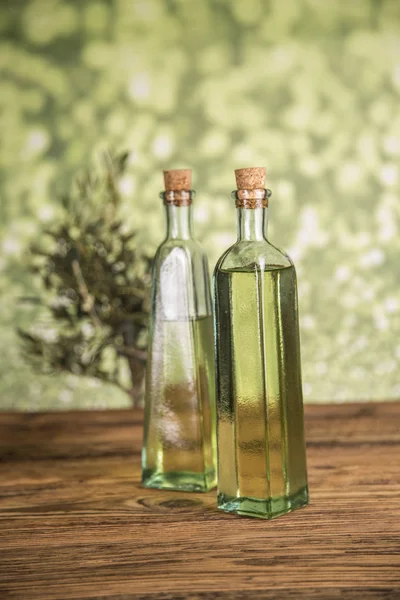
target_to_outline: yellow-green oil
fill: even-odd
[[[218,507],[225,511],[271,519],[308,503],[308,496],[303,414],[296,278],[294,267],[261,269],[256,265],[248,269],[216,270],[216,288],[217,401],[218,423]]]
[[[212,316],[183,320],[168,320],[156,319],[153,326],[152,339],[147,367],[146,408],[149,412],[145,420],[146,424],[143,453],[143,470],[142,483],[146,487],[192,491],[207,491],[216,486],[215,385],[215,375],[213,349],[213,333]]]

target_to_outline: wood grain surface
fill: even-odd
[[[82,599],[111,600],[228,599],[353,600],[400,599],[400,403],[306,406],[306,422],[311,503],[308,507],[272,521],[236,517],[217,511],[215,492],[199,494],[145,490],[140,487],[140,458],[142,413],[138,411],[88,412],[40,414],[0,414],[0,599]]]

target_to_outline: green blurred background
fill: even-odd
[[[128,171],[121,182],[124,218],[131,227],[140,228],[144,244],[152,252],[163,236],[164,217],[159,195],[162,168],[193,166],[197,197],[194,211],[197,234],[208,250],[211,266],[235,236],[235,213],[229,193],[234,187],[233,168],[265,164],[272,194],[270,214],[270,240],[287,250],[296,263],[299,281],[304,389],[306,402],[378,400],[399,397],[400,333],[399,242],[400,72],[400,2],[396,0],[61,0],[2,1],[0,5],[0,184],[1,192],[0,267],[0,408],[30,410],[53,408],[129,406],[130,400],[116,388],[70,375],[55,377],[36,376],[23,361],[14,327],[29,325],[30,311],[15,300],[35,289],[35,282],[25,267],[28,246],[58,212],[58,193],[67,188],[74,174],[107,146],[132,150]]]

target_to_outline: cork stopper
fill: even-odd
[[[232,193],[232,197],[235,199],[237,208],[255,209],[258,208],[267,208],[269,199],[271,192],[265,189],[266,168],[262,167],[255,167],[251,168],[244,168],[235,170],[237,189]]]
[[[165,189],[167,191],[181,191],[183,190],[187,191],[191,190],[191,185],[192,173],[191,169],[178,169],[174,170],[163,170],[164,175]]]
[[[254,167],[252,168],[248,168],[236,169],[235,173],[237,188],[239,190],[243,190],[264,189],[265,187],[266,169],[263,167]]]

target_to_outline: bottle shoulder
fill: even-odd
[[[197,265],[201,263],[208,265],[207,256],[205,251],[200,243],[193,239],[188,240],[174,239],[166,239],[158,248],[155,254],[153,264],[153,269],[161,269],[168,264],[180,264],[182,265],[191,263]]]
[[[215,272],[221,271],[240,270],[254,270],[260,267],[262,270],[279,269],[294,266],[293,262],[286,253],[266,240],[260,241],[248,241],[242,240],[237,242],[225,251],[218,261],[215,268]]]
[[[190,239],[184,239],[166,238],[160,245],[157,250],[155,254],[155,259],[168,256],[172,252],[178,253],[183,252],[187,255],[195,254],[198,255],[205,255],[205,251],[200,243],[196,240],[192,238]]]
[[[195,318],[211,314],[211,299],[207,258],[203,247],[195,240],[167,240],[161,244],[156,253],[153,264],[152,291],[152,315],[163,315],[159,318],[177,321],[188,318]]]
[[[157,277],[161,274],[167,274],[171,281],[176,277],[180,278],[184,274],[188,281],[193,278],[196,279],[209,276],[207,255],[200,243],[193,239],[188,240],[176,239],[167,239],[160,245],[155,254],[153,264],[153,277]]]

